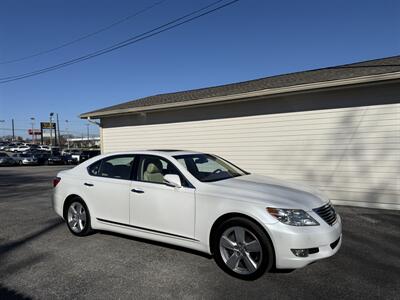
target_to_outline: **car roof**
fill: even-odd
[[[169,157],[182,155],[199,154],[204,154],[201,152],[186,150],[165,149],[158,149],[156,150],[136,150],[120,152],[110,153],[106,153],[105,156],[113,155],[128,154],[145,154],[163,156],[167,156]]]

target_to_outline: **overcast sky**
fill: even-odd
[[[12,82],[0,84],[0,120],[7,121],[0,124],[0,136],[8,132],[11,118],[15,119],[18,134],[23,135],[30,126],[30,117],[35,117],[37,121],[46,121],[50,112],[56,112],[60,115],[61,130],[65,128],[65,120],[69,120],[70,130],[77,135],[86,131],[85,122],[77,118],[80,113],[154,94],[184,90],[248,80],[274,75],[396,55],[400,54],[400,1],[393,0],[331,1],[242,0],[228,7],[162,34],[87,61],[41,75]],[[0,0],[0,63],[31,55],[63,44],[116,22],[160,0],[35,0]],[[13,63],[0,64],[0,78],[26,73],[60,63],[106,47],[153,28],[210,3],[216,0],[167,0],[150,10],[97,35],[50,53]],[[91,126],[91,132],[97,132],[95,126]]]

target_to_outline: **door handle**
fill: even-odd
[[[133,189],[130,191],[137,193],[141,193],[140,194],[145,192],[143,190]]]
[[[94,185],[90,183],[86,183],[85,181],[84,185],[87,186],[91,187],[94,186]]]

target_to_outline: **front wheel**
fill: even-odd
[[[223,222],[216,230],[212,243],[213,252],[216,263],[226,272],[236,277],[247,280],[253,280],[259,277],[271,269],[274,259],[274,254],[272,245],[267,235],[259,225],[245,218],[236,217]]]
[[[88,208],[85,204],[80,198],[77,198],[71,201],[67,207],[66,219],[68,228],[74,235],[79,236],[84,236],[89,235],[92,231],[90,220],[90,216]]]

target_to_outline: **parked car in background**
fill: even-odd
[[[73,155],[65,154],[63,155],[62,155],[64,160],[66,164],[76,164],[76,160],[71,156]]]
[[[15,161],[17,164],[22,165],[37,165],[39,164],[38,160],[33,154],[17,153],[11,156]]]
[[[12,158],[8,155],[6,153],[0,152],[0,166],[10,166],[15,165],[17,164],[13,158]]]
[[[80,163],[80,158],[82,151],[77,149],[75,151],[74,149],[71,153],[71,155],[74,160],[77,164]]]
[[[25,152],[30,150],[31,149],[30,146],[26,145],[21,145],[17,147],[15,152]]]
[[[79,154],[80,156],[81,150],[77,149],[76,149],[63,149],[61,152],[62,155],[74,155]]]
[[[85,150],[80,154],[79,163],[81,163],[100,154],[101,153],[100,150]]]
[[[50,155],[47,161],[47,164],[50,165],[56,165],[56,164],[58,165],[65,164],[65,162],[62,156],[60,155]]]
[[[65,164],[63,165],[72,164],[74,160],[73,159],[71,155],[61,155],[61,153],[59,152],[52,152],[54,153],[50,155],[47,160],[47,164],[50,165],[60,165]]]
[[[28,145],[30,148],[30,150],[37,150],[39,147],[39,145],[35,144],[28,144]]]
[[[16,143],[12,143],[8,145],[5,150],[11,152],[17,152],[18,148],[20,145],[14,144]]]
[[[47,151],[51,151],[51,147],[47,145],[38,145],[38,149],[41,150]]]
[[[42,150],[36,150],[31,152],[31,154],[38,160],[38,164],[41,165],[47,164],[47,161],[50,156],[50,153],[48,151]]]
[[[156,151],[137,151],[107,154],[89,160],[72,169],[59,172],[53,183],[54,191],[53,206],[57,214],[63,218],[72,234],[79,236],[89,235],[92,230],[106,230],[190,248],[213,255],[216,262],[223,270],[232,275],[247,280],[260,277],[264,272],[273,269],[296,269],[333,255],[340,249],[342,241],[342,221],[327,197],[314,188],[281,180],[249,173],[218,156],[190,151],[160,150]]]
[[[9,144],[8,142],[0,142],[0,151],[5,151],[5,148],[7,148]]]

